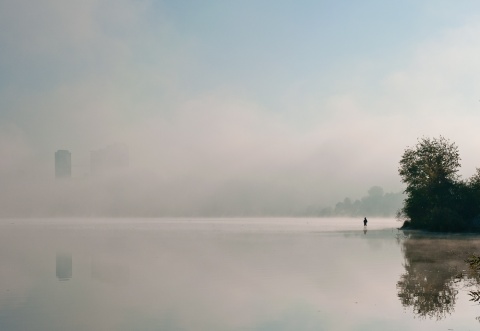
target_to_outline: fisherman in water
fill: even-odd
[[[366,225],[367,227],[367,221],[368,223],[366,216],[363,221],[365,227]]]

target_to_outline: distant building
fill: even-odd
[[[92,175],[102,175],[111,173],[120,170],[127,168],[129,164],[129,156],[128,149],[125,144],[117,143],[108,146],[105,148],[94,151],[91,151],[91,171]]]
[[[70,178],[71,176],[71,153],[67,150],[58,150],[55,154],[55,177],[58,178]]]

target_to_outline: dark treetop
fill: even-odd
[[[416,229],[447,232],[471,230],[475,228],[475,220],[480,213],[480,170],[470,179],[466,181],[462,180],[457,173],[460,166],[460,158],[457,146],[445,138],[441,136],[437,138],[421,138],[414,147],[406,149],[400,161],[399,171],[402,181],[406,184],[404,205],[401,211],[401,216],[408,221],[404,225]]]

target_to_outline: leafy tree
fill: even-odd
[[[441,136],[437,139],[424,138],[420,139],[414,148],[407,148],[404,153],[400,162],[399,172],[403,182],[407,184],[406,193],[418,190],[441,186],[447,186],[453,184],[458,178],[457,172],[460,165],[460,159],[458,149],[456,145],[445,138]]]
[[[407,196],[404,202],[404,206],[401,212],[410,220],[410,225],[414,228],[438,231],[462,231],[467,229],[476,215],[480,214],[480,169],[469,181],[462,181],[459,176],[460,158],[457,145],[440,136],[440,138],[421,138],[415,147],[406,149],[400,161],[399,173],[403,182],[407,184],[405,192]]]
[[[468,180],[468,184],[473,188],[475,188],[480,189],[480,168],[476,168],[476,171],[474,175]]]

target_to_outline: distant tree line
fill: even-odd
[[[460,163],[460,158],[457,146],[443,137],[438,138],[420,138],[416,146],[406,149],[400,161],[399,172],[402,180],[406,185],[406,200],[399,216],[405,220],[404,228],[409,228],[445,232],[451,232],[479,230],[480,200],[480,168],[470,179],[462,180],[458,174]]]
[[[319,214],[323,217],[334,216],[343,216],[352,217],[363,216],[370,217],[374,216],[385,217],[394,216],[401,209],[404,196],[402,193],[384,193],[384,189],[378,186],[373,186],[368,191],[368,195],[353,201],[348,196],[341,202],[336,203],[334,207],[328,207],[321,209]]]

